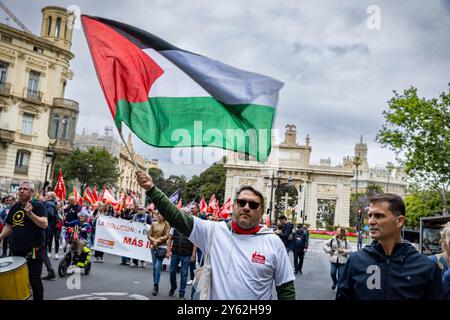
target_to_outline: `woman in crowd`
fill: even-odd
[[[332,290],[336,289],[337,284],[344,268],[345,264],[352,249],[348,242],[346,238],[346,232],[344,228],[338,227],[336,230],[335,236],[327,241],[323,246],[323,250],[330,255],[331,272],[330,272],[333,283],[331,288]]]
[[[429,258],[437,264],[441,272],[442,277],[442,281],[444,293],[444,298],[450,301],[450,222],[447,223],[442,230],[440,235],[440,239],[441,245],[443,252],[435,255],[429,256]]]
[[[150,230],[147,236],[151,244],[151,249],[153,269],[153,279],[154,285],[152,295],[155,296],[158,294],[159,288],[159,283],[161,271],[161,268],[165,255],[161,254],[165,251],[167,254],[167,241],[169,237],[170,226],[168,222],[164,218],[161,214],[157,213],[158,220],[151,225]]]

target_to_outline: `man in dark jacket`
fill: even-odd
[[[279,217],[279,220],[282,226],[280,237],[284,244],[288,253],[292,248],[292,244],[293,236],[294,226],[292,223],[287,221],[287,216],[283,215]]]
[[[419,253],[411,244],[401,239],[401,230],[405,221],[405,206],[403,200],[398,195],[386,193],[372,197],[368,213],[371,236],[374,240],[371,245],[366,246],[360,251],[355,252],[350,255],[338,284],[338,289],[336,299],[341,300],[388,300],[411,299],[442,299],[443,290],[438,267],[424,256]]]
[[[178,230],[176,228],[172,228],[170,237],[168,243],[168,251],[171,258],[169,270],[170,274],[171,290],[170,288],[169,296],[173,295],[177,287],[176,275],[176,271],[179,264],[181,261],[181,267],[180,274],[181,278],[180,281],[179,298],[184,299],[185,292],[187,281],[189,266],[193,250],[193,244],[188,240],[187,236],[183,234]],[[185,214],[189,216],[189,211],[185,208],[181,208],[180,211]]]
[[[78,220],[78,214],[81,212],[82,208],[76,201],[75,197],[71,195],[68,199],[69,203],[68,207],[64,210],[65,217],[65,221],[66,225],[74,221]]]
[[[291,243],[291,248],[293,252],[294,256],[294,274],[298,273],[302,274],[302,270],[304,255],[307,250],[309,237],[307,233],[304,229],[302,224],[298,224],[295,232],[293,235],[293,239]]]
[[[43,255],[43,260],[46,267],[48,275],[41,279],[48,280],[55,280],[56,276],[52,265],[48,256],[51,255],[51,249],[53,237],[56,232],[57,215],[58,215],[56,207],[56,194],[53,192],[47,192],[45,199],[45,206],[47,209],[48,226],[46,232],[46,249],[48,250],[48,254],[45,252]],[[59,254],[55,251],[55,255]]]

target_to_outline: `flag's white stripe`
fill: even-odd
[[[212,97],[203,88],[194,81],[185,73],[176,66],[173,63],[153,49],[144,49],[143,51],[153,59],[164,71],[161,77],[158,78],[152,86],[149,93],[149,97]]]
[[[283,85],[283,83],[267,76],[235,68],[218,61],[202,56],[186,52],[174,50],[159,51],[159,53],[171,61],[194,79],[207,91],[215,98],[220,101],[227,104],[258,104],[276,107],[277,102],[278,92]]]
[[[278,90],[282,87],[283,83],[268,77],[234,68],[208,58],[174,50],[168,51],[158,52],[153,49],[144,49],[143,51],[147,54],[164,70],[164,74],[156,80],[149,92],[149,97],[210,97],[212,96],[187,74],[168,59],[172,59],[205,80],[208,87],[207,89],[214,93],[214,98],[226,104],[245,104],[250,103],[276,107],[278,96]]]

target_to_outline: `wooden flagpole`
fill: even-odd
[[[122,141],[130,157],[130,158],[132,161],[136,169],[136,170],[140,170],[135,161],[129,149],[127,144],[124,139],[121,131],[119,131],[119,134]]]

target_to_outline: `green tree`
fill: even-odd
[[[206,202],[214,193],[216,198],[222,203],[224,202],[225,187],[226,175],[226,169],[224,168],[223,161],[219,161],[212,165],[198,176],[193,176],[191,180],[187,183],[186,188],[186,196],[188,200],[194,199],[198,202],[204,195]]]
[[[420,225],[420,217],[432,216],[441,211],[442,207],[441,199],[437,193],[433,191],[418,191],[416,192],[407,194],[404,199],[406,208],[406,226],[414,229],[418,229]]]
[[[86,187],[96,185],[101,188],[104,185],[111,186],[115,186],[116,183],[119,176],[118,167],[117,169],[118,160],[107,151],[103,149],[90,148],[86,151],[82,151],[77,149],[69,155],[58,158],[57,162],[54,168],[55,172],[54,176],[57,180],[58,175],[57,173],[60,167],[63,173],[64,179],[68,186],[79,185],[81,194],[82,194]],[[56,185],[56,180],[52,184]]]
[[[394,96],[388,103],[388,110],[384,111],[385,123],[378,133],[376,138],[378,142],[394,151],[398,160],[404,164],[405,170],[415,182],[421,185],[423,189],[430,188],[438,192],[442,200],[441,204],[442,212],[447,214],[447,197],[449,189],[450,174],[450,85],[449,83],[449,93],[442,92],[439,98],[427,99],[418,97],[416,88],[412,87],[399,94],[394,91]]]

